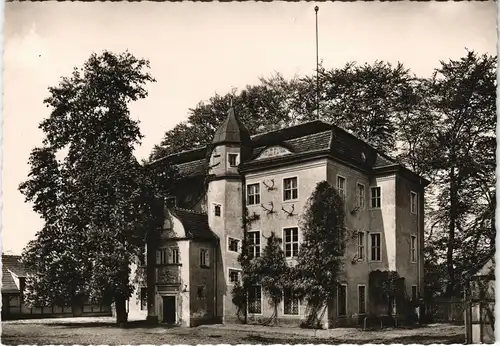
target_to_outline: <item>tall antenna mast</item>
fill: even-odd
[[[318,45],[319,47],[318,38],[318,15],[319,7],[315,5],[314,11],[315,9],[316,21],[316,97],[317,117],[319,120],[319,69],[319,50]]]

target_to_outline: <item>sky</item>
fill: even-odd
[[[314,6],[319,5],[319,54],[325,68],[341,67],[352,60],[361,63],[383,60],[393,63],[401,62],[419,76],[430,76],[441,60],[457,59],[464,55],[466,48],[482,53],[496,54],[496,4],[492,2],[354,2],[322,3],[251,2],[219,3],[165,2],[11,2],[5,4],[4,47],[3,150],[2,190],[2,251],[19,255],[27,243],[44,224],[17,189],[29,172],[28,158],[32,149],[41,144],[43,133],[37,128],[40,121],[49,116],[50,109],[41,103],[48,95],[48,87],[57,84],[61,77],[69,75],[75,66],[81,66],[91,53],[107,49],[115,52],[130,51],[134,56],[150,59],[151,72],[158,82],[148,85],[149,97],[131,105],[131,117],[140,121],[140,128],[145,137],[136,151],[137,158],[146,158],[155,144],[159,144],[165,132],[187,118],[189,108],[217,93],[222,94],[257,83],[259,77],[279,72],[288,77],[313,73],[316,63]]]

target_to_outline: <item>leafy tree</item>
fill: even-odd
[[[408,109],[412,105],[407,98],[407,90],[419,81],[399,62],[395,67],[389,63],[381,61],[376,61],[372,64],[359,65],[353,62],[347,63],[343,68],[327,69],[322,69],[320,75],[320,118],[333,123],[353,133],[359,137],[367,141],[386,153],[392,153],[395,148],[396,130],[395,116],[404,109]],[[309,76],[303,79],[313,86],[314,76]],[[315,117],[314,113],[304,109],[305,114]],[[309,100],[311,98],[313,88],[309,88]]]
[[[273,314],[269,321],[271,323],[277,323],[278,307],[283,298],[283,290],[290,286],[289,278],[290,270],[286,261],[284,252],[281,247],[280,239],[277,238],[273,231],[271,235],[268,239],[266,247],[265,246],[261,257],[255,259],[255,274],[265,294],[269,299],[270,304],[273,308]]]
[[[391,152],[395,149],[396,115],[402,112],[409,112],[416,103],[408,98],[408,89],[415,94],[421,90],[415,86],[420,82],[401,64],[394,66],[388,63],[377,61],[372,64],[358,65],[351,63],[340,69],[321,69],[319,82],[320,90],[320,109],[319,118],[336,124],[377,146],[381,150]],[[168,154],[208,144],[211,140],[215,131],[224,119],[227,110],[231,103],[251,134],[268,131],[294,125],[301,122],[318,119],[316,95],[317,85],[315,76],[294,77],[287,81],[280,73],[267,78],[260,78],[260,84],[247,87],[239,93],[235,90],[223,96],[217,94],[206,102],[201,102],[193,109],[189,110],[188,120],[167,131],[161,144],[154,148],[150,159],[156,159]]]
[[[31,284],[32,294],[50,300],[66,298],[70,300],[70,295],[84,295],[91,299],[115,304],[117,323],[126,323],[126,301],[134,291],[129,279],[130,264],[143,248],[147,230],[158,221],[158,202],[154,198],[156,188],[175,176],[168,173],[158,177],[152,177],[149,170],[139,164],[133,154],[134,145],[138,144],[142,136],[137,123],[129,117],[128,103],[146,97],[145,84],[155,80],[146,70],[149,66],[149,61],[135,58],[131,53],[116,54],[106,51],[101,54],[92,54],[81,68],[75,68],[71,77],[64,77],[57,86],[49,88],[50,96],[44,101],[52,110],[50,116],[40,123],[40,127],[45,134],[44,147],[33,151],[30,161],[32,167],[29,179],[20,185],[20,191],[26,196],[26,200],[34,203],[34,209],[44,218],[45,227],[35,240],[25,249],[24,258],[34,276]],[[69,282],[57,298],[47,290],[50,284]],[[59,161],[55,159],[56,154],[64,157]],[[34,265],[35,259],[40,260],[39,265]]]
[[[401,281],[402,279],[396,271],[387,270],[389,271],[380,271],[378,270],[370,272],[369,276],[371,299],[375,302],[385,304],[387,309],[387,315],[392,317],[394,302],[399,298],[405,298],[401,291]]]
[[[303,233],[303,242],[299,251],[298,262],[295,268],[294,280],[296,290],[306,301],[308,306],[311,310],[309,317],[310,323],[317,324],[319,310],[330,300],[334,299],[339,281],[339,275],[343,267],[343,259],[347,238],[345,223],[344,201],[337,191],[326,180],[318,183],[307,203],[303,217],[302,227]]]
[[[432,97],[430,101],[432,111],[437,113],[440,117],[427,141],[425,160],[427,161],[439,189],[436,216],[445,233],[446,240],[447,296],[459,295],[461,291],[459,277],[456,273],[466,269],[488,250],[488,245],[496,232],[494,228],[493,216],[494,176],[496,140],[495,136],[496,120],[496,57],[485,55],[480,56],[469,50],[466,55],[460,59],[441,63],[441,67],[435,71],[430,89]],[[470,249],[477,249],[471,253]]]

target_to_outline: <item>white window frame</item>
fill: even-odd
[[[259,244],[257,245],[259,248],[259,256],[255,256],[256,254],[255,247],[257,246],[249,243],[248,246],[249,252],[251,247],[253,249],[252,258],[252,259],[255,258],[261,257],[262,249],[262,235],[260,230],[252,230],[247,232],[249,236],[251,232],[253,234],[257,233],[259,237],[254,239],[259,239]],[[250,238],[250,236],[248,237]],[[250,241],[250,239],[248,240]]]
[[[339,301],[340,303],[339,296],[339,290],[337,290],[337,316],[340,317],[346,317],[348,314],[348,285],[344,283],[339,285],[342,287],[345,287],[345,309],[346,311],[345,315],[340,315],[340,311],[339,306],[340,306]]]
[[[290,317],[297,316],[297,317],[301,316],[301,307],[300,300],[299,298],[295,298],[297,301],[297,307],[298,305],[297,312],[298,310],[297,314],[286,314],[285,311],[285,292],[283,289],[282,296],[283,294],[282,309],[282,314],[285,316],[292,316]],[[291,288],[290,290],[292,290]]]
[[[289,259],[294,258],[296,258],[300,249],[300,234],[299,227],[297,226],[290,226],[288,227],[283,227],[282,230],[282,249],[285,254],[285,258]],[[293,240],[293,232],[291,235],[291,252],[292,256],[286,256],[286,239],[285,232],[286,230],[290,230],[292,229],[296,229],[297,233],[297,240],[295,243]],[[297,245],[297,253],[294,257],[293,252],[293,244],[296,243]]]
[[[418,241],[417,235],[415,234],[411,234],[410,237],[410,259],[412,263],[416,263],[417,261]],[[414,244],[413,242],[414,240]]]
[[[357,287],[357,291],[358,309],[358,313],[359,315],[363,315],[367,314],[367,285],[365,284],[358,284]],[[361,312],[360,309],[361,305],[360,304],[360,294],[359,296],[360,288],[363,287],[364,289],[364,312]]]
[[[234,167],[238,167],[239,163],[239,154],[237,153],[227,153],[227,160],[228,166],[234,168]],[[231,163],[230,159],[231,155],[234,155],[235,157],[235,165],[231,165]]]
[[[155,261],[157,265],[164,265],[168,264],[168,254],[169,248],[167,247],[161,247],[156,250],[156,261]]]
[[[413,214],[417,215],[418,213],[418,193],[414,191],[410,191],[410,210],[411,214]],[[415,203],[413,203],[413,198],[415,198]]]
[[[380,209],[382,205],[382,199],[381,192],[382,190],[380,186],[371,186],[370,189],[370,209]],[[378,189],[379,193],[378,199],[379,201],[379,206],[373,206],[373,202],[374,198],[375,200],[378,198],[374,197],[373,191],[374,189]]]
[[[382,262],[382,233],[380,232],[370,232],[369,235],[369,261],[372,262]],[[372,236],[375,236],[373,235],[378,235],[379,237],[379,242],[378,246],[379,252],[379,259],[372,259],[372,251],[373,245]]]
[[[346,177],[343,176],[338,174],[336,177],[336,186],[337,190],[342,198],[343,199],[345,200],[347,196],[347,181]],[[341,191],[339,184],[340,180],[343,180],[344,185],[342,190]]]
[[[214,202],[212,203],[213,207],[213,211],[212,211],[214,216],[217,217],[222,217],[223,215],[222,205],[223,204]],[[219,206],[220,208],[220,215],[216,215],[216,207]]]
[[[366,233],[366,232],[357,230],[357,252],[358,260],[360,260],[364,261],[366,257],[367,246]],[[360,245],[360,239],[363,239],[362,240],[362,245]],[[363,237],[361,238],[360,238],[360,234]],[[362,248],[362,251],[359,250]]]
[[[247,205],[259,205],[260,203],[260,199],[261,193],[260,195],[261,190],[260,186],[260,182],[256,183],[247,184],[246,189],[246,194],[247,198],[246,199]],[[249,194],[249,187],[251,187],[252,186],[257,186],[258,188],[258,193],[256,193],[252,195]],[[252,203],[250,203],[250,201],[249,197],[252,196],[254,197],[254,202]],[[258,203],[256,200],[256,196],[258,196]]]
[[[282,201],[285,202],[290,202],[297,201],[299,198],[299,180],[298,176],[292,176],[288,177],[284,177],[282,182],[283,184],[283,188]],[[291,198],[289,199],[285,199],[286,195],[285,192],[288,191],[285,187],[285,181],[287,180],[291,180],[292,182],[294,178],[296,182],[296,187],[288,190],[291,191]],[[297,193],[297,197],[295,198],[293,198],[293,190],[295,190],[296,188]]]
[[[231,271],[236,271],[238,274],[238,282],[242,281],[241,280],[241,274],[242,270],[237,268],[228,267],[227,277],[227,281],[228,285],[234,285],[235,283],[236,282],[232,282],[231,279],[230,275]]]
[[[241,252],[241,248],[242,240],[238,238],[231,236],[227,236],[227,251],[233,253],[239,253]],[[236,240],[238,243],[237,247],[237,251],[234,251],[230,249],[230,239]]]
[[[250,314],[254,316],[259,316],[263,314],[264,307],[263,306],[263,293],[262,286],[260,285],[254,285],[252,286],[259,287],[260,287],[260,302],[261,312],[259,313],[251,313],[249,310],[249,302],[247,305],[247,314]]]
[[[172,259],[170,263],[173,264],[180,264],[180,252],[178,247],[171,247],[170,246],[169,251],[171,251]],[[176,253],[176,256],[175,255],[174,257],[174,253]],[[176,257],[176,261],[175,258],[175,256]]]
[[[366,203],[366,189],[365,185],[359,182],[357,182],[356,187],[356,206],[360,208],[361,209],[365,209]],[[359,190],[360,185],[363,189],[363,195],[361,200]],[[362,201],[362,204],[359,202]]]

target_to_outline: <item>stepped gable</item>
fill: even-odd
[[[179,208],[173,208],[172,212],[181,222],[185,230],[187,237],[196,240],[215,240],[219,238],[211,231],[209,226],[208,219],[208,215],[204,213],[200,213],[190,210]]]

